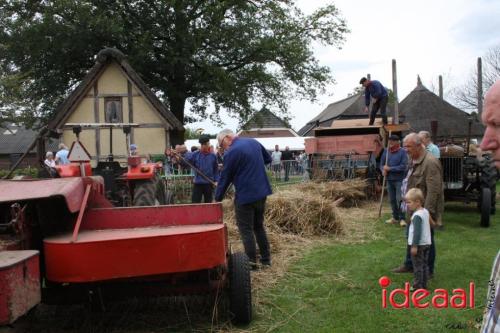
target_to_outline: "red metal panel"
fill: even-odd
[[[328,136],[322,137],[310,138],[306,139],[306,153],[311,154],[315,153],[334,154],[339,154],[353,152],[360,154],[367,154],[376,150],[377,148],[376,141],[379,137],[378,134],[365,134],[361,135]]]
[[[141,179],[151,179],[154,177],[154,173],[157,167],[156,163],[146,163],[144,164],[140,164],[136,166],[129,166],[127,172],[123,176],[127,179],[133,180],[132,179],[136,180]]]
[[[18,318],[27,312],[41,301],[41,297],[39,275],[39,260],[38,251],[4,251],[0,252],[0,325],[12,324]]]
[[[80,163],[70,163],[70,164],[64,165],[60,165],[56,166],[56,169],[60,177],[64,178],[71,177],[80,177],[81,175]],[[82,163],[84,164],[85,172],[85,176],[91,176],[92,174],[92,169],[90,163]]]
[[[212,268],[225,263],[227,250],[225,238],[225,226],[221,224],[187,226],[142,228],[111,230],[81,230],[78,239],[75,243],[71,243],[71,234],[48,238],[44,241],[46,275],[49,280],[57,282],[83,282],[102,281],[120,278],[125,278],[183,272]]]
[[[107,209],[91,209],[86,212],[83,218],[81,230],[105,229],[111,229],[132,228],[154,226],[162,226],[185,225],[222,223],[222,206],[219,202],[209,204],[197,204],[166,206],[142,207],[130,207]]]
[[[65,178],[38,180],[23,180],[19,181],[5,180],[0,180],[0,202],[11,202],[31,200],[54,197],[60,196],[64,197],[69,211],[73,213],[79,211],[84,194],[86,184],[92,184],[92,192],[103,192],[103,179],[100,177],[72,177],[70,178]],[[105,203],[106,199],[101,199],[99,206],[105,206],[110,203]]]

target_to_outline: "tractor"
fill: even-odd
[[[490,223],[490,215],[495,214],[496,190],[497,172],[490,154],[478,151],[474,152],[469,151],[470,145],[467,145],[467,149],[456,145],[449,144],[440,148],[441,160],[443,170],[444,192],[446,201],[463,201],[467,203],[473,202],[477,202],[477,207],[481,215],[480,224],[483,227],[489,227]]]
[[[110,143],[109,141],[110,152],[105,161],[98,161],[97,166],[91,170],[87,170],[86,175],[94,174],[101,176],[104,180],[106,192],[106,197],[116,206],[124,207],[129,206],[150,206],[155,205],[174,204],[173,192],[167,191],[165,183],[161,177],[162,166],[157,163],[149,163],[145,162],[143,157],[139,156],[134,156],[130,151],[130,132],[132,127],[140,127],[136,124],[109,123],[99,124],[87,123],[89,124],[67,124],[67,126],[71,126],[76,136],[76,141],[72,144],[71,151],[75,147],[81,147],[79,136],[82,128],[92,128],[109,129],[110,133]],[[116,160],[113,154],[113,128],[122,128],[126,136],[127,156],[127,165],[124,167]],[[68,165],[60,165],[56,166],[55,170],[48,170],[45,165],[42,171],[42,177],[71,177],[80,176],[83,169],[76,161]],[[88,157],[85,161],[85,168],[90,169],[90,155],[85,151]]]
[[[10,325],[41,302],[49,304],[88,303],[94,309],[104,309],[106,303],[133,297],[148,297],[198,294],[223,295],[229,302],[229,312],[234,323],[248,324],[252,317],[251,283],[248,257],[243,252],[231,253],[227,229],[223,221],[222,205],[218,203],[183,205],[162,205],[150,206],[156,169],[155,164],[143,164],[130,156],[126,173],[112,173],[115,164],[111,161],[99,172],[94,172],[83,154],[73,154],[80,162],[58,169],[58,177],[45,179],[0,180],[0,286],[0,325]],[[141,207],[119,207],[110,197],[105,178],[108,172],[125,183],[132,194],[131,201]],[[80,143],[77,139],[70,152],[77,152]],[[140,201],[137,196],[147,197],[149,201]]]

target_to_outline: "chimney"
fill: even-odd
[[[481,117],[483,106],[483,97],[482,76],[482,60],[480,56],[477,60],[477,101],[478,113],[479,117]]]
[[[422,85],[422,83],[419,75],[417,75],[417,87],[423,86]]]
[[[435,143],[437,139],[438,123],[438,121],[436,120],[431,120],[431,133],[432,141]]]
[[[394,117],[392,121],[393,124],[399,124],[399,113],[398,104],[397,83],[397,74],[396,61],[394,58],[392,61],[392,77],[393,91],[395,100],[394,107]]]
[[[442,77],[443,76],[439,75],[439,96],[442,100],[443,98],[443,82]]]

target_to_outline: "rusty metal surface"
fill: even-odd
[[[219,202],[209,204],[195,204],[164,206],[138,207],[129,207],[106,209],[89,209],[84,215],[82,223],[82,230],[99,229],[110,229],[133,228],[155,226],[161,226],[184,225],[222,223],[222,206]]]
[[[54,197],[60,196],[64,197],[68,208],[70,212],[76,212],[79,210],[84,193],[85,188],[84,184],[89,182],[97,184],[103,183],[102,178],[98,177],[89,177],[85,178],[77,177],[64,178],[39,180],[24,180],[20,181],[4,180],[0,180],[0,202],[15,202]]]
[[[72,242],[72,235],[69,233],[55,237],[45,238],[44,243],[46,275],[50,281],[59,282],[90,282],[193,271],[212,268],[226,263],[227,246],[225,226],[221,224],[201,225],[103,230],[80,230],[77,242]]]
[[[16,319],[23,315],[40,302],[41,298],[39,275],[39,262],[38,251],[2,251],[0,254],[0,325],[12,324]]]
[[[350,152],[354,152],[358,154],[367,154],[370,152],[376,151],[377,147],[376,143],[379,136],[378,134],[365,134],[361,135],[353,135],[329,136],[310,138],[305,139],[305,150],[307,154],[323,153],[324,154],[341,154]]]

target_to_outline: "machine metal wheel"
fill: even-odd
[[[232,321],[236,324],[247,324],[251,322],[252,318],[252,307],[251,284],[249,260],[245,253],[239,252],[231,255],[229,266],[229,309],[232,315]]]
[[[481,221],[480,223],[482,227],[489,227],[490,223],[491,203],[491,193],[490,188],[483,187],[481,191],[481,197],[480,195],[481,203]]]

